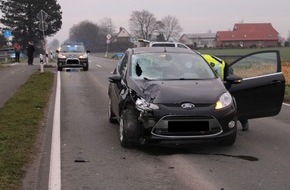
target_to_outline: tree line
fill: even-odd
[[[52,37],[62,28],[62,14],[61,7],[56,0],[37,1],[35,0],[0,0],[0,9],[2,13],[0,21],[4,26],[3,30],[8,29],[12,31],[13,37],[11,43],[17,42],[25,46],[28,41],[34,41],[38,48],[44,48],[46,37]],[[131,12],[129,22],[129,32],[132,36],[132,39],[141,39],[160,41],[178,40],[182,31],[182,29],[177,18],[169,15],[159,19],[152,13],[147,10],[136,11]],[[65,41],[83,42],[87,48],[93,52],[98,51],[105,51],[106,45],[106,36],[109,34],[113,36],[116,32],[116,27],[111,18],[103,18],[97,23],[86,20],[72,26],[69,31],[69,38]],[[38,18],[38,13],[42,10],[49,14],[45,21],[48,24],[44,34],[40,26],[41,22]],[[132,41],[110,44],[114,49],[121,51],[132,45]],[[2,46],[6,44],[7,40],[2,34],[0,37],[0,45]],[[58,40],[55,39],[49,44],[55,48],[60,45]],[[287,41],[289,46],[290,34]]]
[[[25,46],[30,41],[34,41],[38,48],[43,48],[46,41],[46,37],[51,37],[57,33],[62,27],[62,13],[60,4],[55,0],[38,1],[32,0],[0,0],[0,9],[2,13],[2,17],[0,19],[1,24],[5,26],[2,30],[10,30],[13,35],[13,39],[10,41],[12,44],[16,42]],[[177,19],[172,16],[166,16],[159,21],[154,15],[154,14],[146,10],[139,11],[133,11],[131,15],[130,14],[129,25],[130,33],[135,40],[140,38],[148,40],[167,41],[174,38],[178,38],[182,29]],[[111,18],[103,18],[97,23],[86,20],[72,26],[69,31],[69,38],[65,41],[83,42],[87,48],[93,51],[103,51],[106,46],[106,37],[108,34],[113,35],[116,33],[116,28]],[[47,25],[44,32],[41,27],[42,22],[38,17],[39,12],[43,10],[48,15],[45,21]],[[7,39],[0,33],[0,44],[2,47],[7,44]],[[133,42],[123,42],[123,47],[117,44],[116,48],[125,48]],[[58,40],[55,39],[49,44],[53,46],[60,45]]]
[[[129,47],[134,46],[133,39],[141,39],[160,41],[167,41],[179,38],[182,29],[178,21],[175,17],[171,16],[166,16],[160,20],[157,20],[153,13],[146,10],[140,11],[133,11],[130,17],[129,24],[130,33],[132,36],[132,40],[128,41],[116,42],[110,45],[110,49],[114,51],[123,51]],[[108,34],[113,35],[117,32],[116,27],[111,18],[105,17],[97,23],[90,21],[86,20],[76,24],[71,27],[69,31],[69,38],[65,41],[70,42],[83,42],[87,48],[94,52],[106,51],[106,42],[107,38],[106,37]],[[55,44],[58,44],[57,41],[53,40],[50,45],[55,47]]]

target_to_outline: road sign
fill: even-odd
[[[48,15],[45,11],[41,10],[37,15],[37,18],[41,21],[45,21],[47,19]]]
[[[109,34],[105,37],[109,40],[111,37],[111,35]]]
[[[12,32],[9,30],[5,30],[4,32],[4,36],[7,38],[11,37],[12,36]]]
[[[109,38],[106,42],[108,45],[110,42]]]
[[[37,17],[40,21],[39,25],[39,29],[43,32],[47,30],[48,26],[48,24],[44,21],[47,19],[48,15],[45,11],[41,10],[37,15]]]
[[[46,22],[42,21],[39,23],[39,29],[42,31],[46,31],[48,28],[48,24]]]

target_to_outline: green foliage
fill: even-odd
[[[53,83],[53,73],[49,72],[43,73],[35,73],[30,79],[4,106],[0,108],[0,182],[0,189],[10,190],[11,189],[19,189],[21,178],[23,175],[23,168],[29,161],[31,154],[35,149],[35,144],[41,122],[44,116],[45,109],[50,95]]]
[[[10,29],[11,29],[14,36],[15,41],[19,41],[21,45],[26,45],[29,40],[34,40],[37,44],[44,40],[43,33],[39,27],[40,22],[38,18],[37,19],[37,14],[43,9],[48,15],[47,19],[45,20],[48,25],[48,27],[45,32],[45,36],[50,36],[54,34],[59,31],[62,25],[62,20],[61,22],[62,16],[61,7],[56,0],[37,1],[35,0],[0,0],[0,9],[2,13],[2,18],[1,16],[0,22]]]

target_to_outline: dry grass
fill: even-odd
[[[290,85],[290,62],[284,62],[282,65],[282,71],[286,79],[286,84],[289,85]]]

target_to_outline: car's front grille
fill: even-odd
[[[191,116],[193,117],[185,116],[187,117],[179,116],[166,116],[159,120],[153,128],[151,132],[151,134],[156,136],[163,137],[173,138],[177,137],[180,138],[197,137],[213,136],[221,134],[223,131],[221,126],[217,120],[213,117],[209,116]]]

